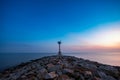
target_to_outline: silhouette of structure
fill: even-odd
[[[59,50],[58,53],[58,57],[61,58],[62,57],[61,50],[61,41],[58,41]]]

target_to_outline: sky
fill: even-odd
[[[62,41],[61,48],[62,46],[62,52],[74,52],[95,51],[120,51],[120,0],[0,0],[0,53],[16,53],[29,52],[27,53],[33,52],[37,53],[42,52],[49,52],[49,53],[58,51],[58,46],[57,41],[60,40]]]

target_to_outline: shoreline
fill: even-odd
[[[57,55],[52,55],[54,56],[46,56],[36,59],[28,61],[30,62],[23,63],[11,68],[7,69],[1,73],[0,74],[0,80],[8,80],[12,79],[17,80],[15,79],[25,80],[29,78],[28,74],[34,74],[34,78],[32,77],[29,79],[38,79],[36,80],[47,79],[45,80],[50,79],[54,80],[64,78],[64,76],[67,76],[67,78],[75,80],[77,79],[81,79],[82,77],[86,80],[88,80],[84,78],[89,77],[87,78],[91,80],[96,78],[98,80],[98,79],[105,80],[103,79],[110,80],[119,80],[120,78],[120,66],[113,66],[99,63],[94,61],[86,60],[82,58],[78,58],[73,56],[62,56],[62,59],[58,59]],[[44,76],[41,75],[44,74]],[[38,75],[39,73],[39,77]],[[44,72],[41,72],[42,71]],[[79,76],[76,76],[77,75]]]

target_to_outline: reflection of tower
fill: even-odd
[[[58,41],[59,48],[58,55],[60,59],[62,55],[61,52],[61,48],[60,44],[61,46],[61,41]]]

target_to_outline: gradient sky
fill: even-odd
[[[58,46],[56,42],[59,40],[62,40],[62,48],[63,52],[69,52],[92,51],[120,51],[120,0],[0,0],[0,31],[0,52],[57,52],[57,50]]]

